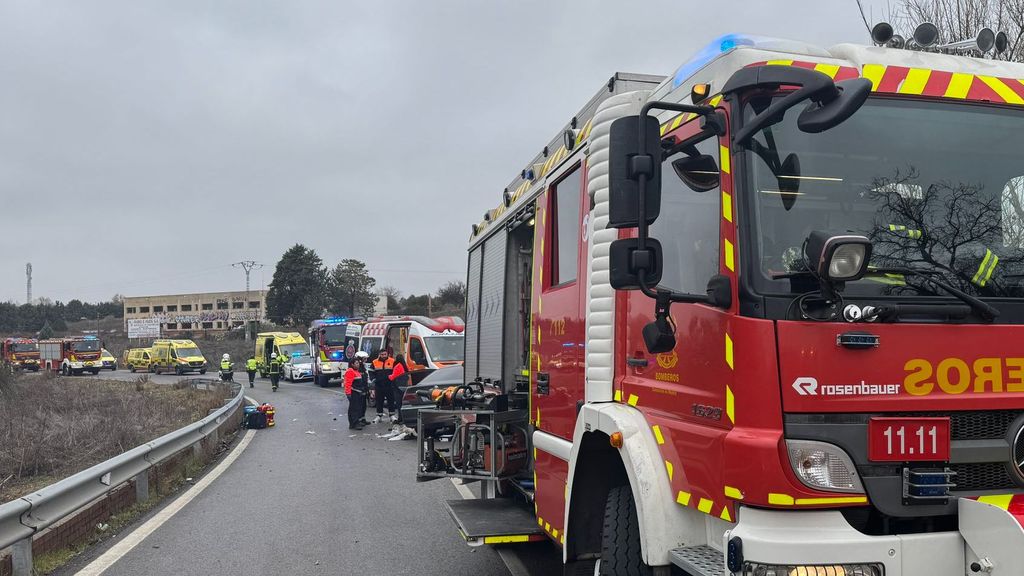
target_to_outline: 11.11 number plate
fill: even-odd
[[[872,461],[898,461],[902,462],[923,461],[948,461],[950,456],[950,419],[941,417],[903,418],[897,417],[878,417],[870,419],[868,427],[868,458]]]

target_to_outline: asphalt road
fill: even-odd
[[[271,392],[268,380],[258,379],[256,389],[245,389],[254,400],[272,402],[277,410],[277,427],[257,432],[249,445],[229,468],[184,508],[103,573],[110,576],[169,576],[218,574],[239,575],[323,574],[328,575],[450,575],[560,574],[560,551],[550,543],[501,549],[466,546],[443,507],[443,500],[461,497],[451,482],[443,480],[420,484],[415,483],[416,441],[386,442],[373,434],[387,430],[383,424],[352,433],[345,422],[346,403],[337,388],[321,389],[310,383],[283,383],[278,393]],[[71,576],[131,531],[130,527],[116,537],[84,553],[57,574]],[[136,375],[122,371],[101,373],[101,377],[132,380]],[[178,376],[150,376],[155,383],[173,383]]]

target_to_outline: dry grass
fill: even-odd
[[[222,406],[228,393],[224,390],[195,390],[188,387],[154,385],[143,379],[133,382],[108,381],[91,378],[66,378],[16,377],[0,381],[0,503],[19,497],[55,479],[65,477],[205,417],[212,410]]]

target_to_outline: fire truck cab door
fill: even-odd
[[[583,398],[584,348],[583,293],[586,289],[586,242],[584,220],[589,214],[589,203],[585,204],[584,171],[579,164],[564,172],[539,199],[534,245],[534,275],[532,304],[531,407],[535,426],[545,432],[571,441],[576,422],[577,405]]]

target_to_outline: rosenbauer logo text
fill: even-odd
[[[792,386],[801,396],[865,396],[898,395],[901,388],[899,384],[868,384],[863,381],[857,384],[819,384],[814,377],[800,377],[793,382]]]

